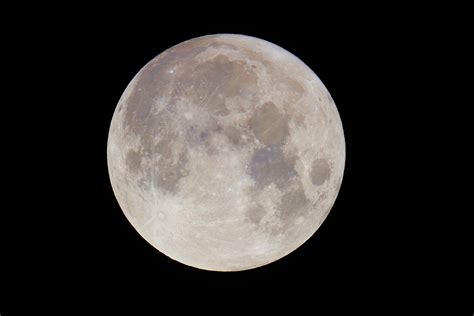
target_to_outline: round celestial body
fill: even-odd
[[[219,271],[235,271],[255,268],[278,260],[296,249],[314,234],[328,214],[339,192],[345,164],[345,144],[342,124],[336,107],[328,91],[314,72],[299,59],[284,49],[264,40],[244,35],[218,34],[191,39],[166,50],[143,67],[126,88],[115,110],[110,127],[107,148],[107,160],[112,187],[124,214],[141,236],[162,253],[179,262],[201,269]]]

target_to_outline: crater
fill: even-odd
[[[294,166],[289,164],[285,158],[279,145],[270,145],[254,152],[250,162],[248,171],[250,175],[254,180],[257,188],[261,189],[273,182],[278,188],[283,189],[288,186],[288,181],[296,175],[296,171],[294,170]]]
[[[123,102],[120,102],[117,108],[118,113],[120,113],[122,111],[123,107]]]
[[[311,173],[310,171],[311,180],[314,185],[321,185],[326,182],[329,178],[331,173],[330,166],[327,159],[317,159],[313,162],[312,166]]]
[[[255,136],[259,141],[266,145],[283,143],[289,134],[287,117],[282,113],[279,110],[273,102],[266,102],[255,110],[254,114],[250,120],[249,125]]]
[[[205,126],[191,125],[186,130],[185,135],[185,140],[189,145],[189,146],[194,148],[199,147],[209,149],[212,143],[211,140],[211,131],[205,128],[209,126]]]

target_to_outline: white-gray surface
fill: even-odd
[[[341,185],[345,159],[345,145],[342,125],[335,104],[319,78],[299,59],[285,50],[264,40],[240,35],[221,34],[196,38],[174,46],[153,59],[136,75],[123,94],[115,111],[110,128],[107,153],[110,178],[116,197],[127,218],[144,239],[166,255],[184,264],[207,270],[230,271],[250,269],[275,261],[293,251],[314,234],[331,209]]]

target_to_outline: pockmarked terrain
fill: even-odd
[[[250,269],[275,261],[296,249],[314,234],[331,209],[341,185],[345,160],[345,143],[341,121],[336,107],[328,91],[312,70],[296,57],[282,48],[264,40],[241,35],[222,34],[195,38],[172,47],[151,60],[134,78],[124,92],[116,108],[110,128],[107,151],[109,173],[114,192],[125,215],[141,236],[161,252],[182,263],[206,270],[231,271]]]

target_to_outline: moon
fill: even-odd
[[[335,202],[342,180],[345,161],[345,142],[341,120],[333,99],[317,75],[298,58],[281,47],[264,40],[244,35],[219,34],[195,38],[181,43],[161,53],[142,68],[129,84],[120,99],[112,117],[107,144],[107,163],[113,191],[126,217],[141,236],[159,251],[178,262],[201,269],[216,271],[236,271],[250,269],[271,263],[291,253],[311,237],[321,225]]]

